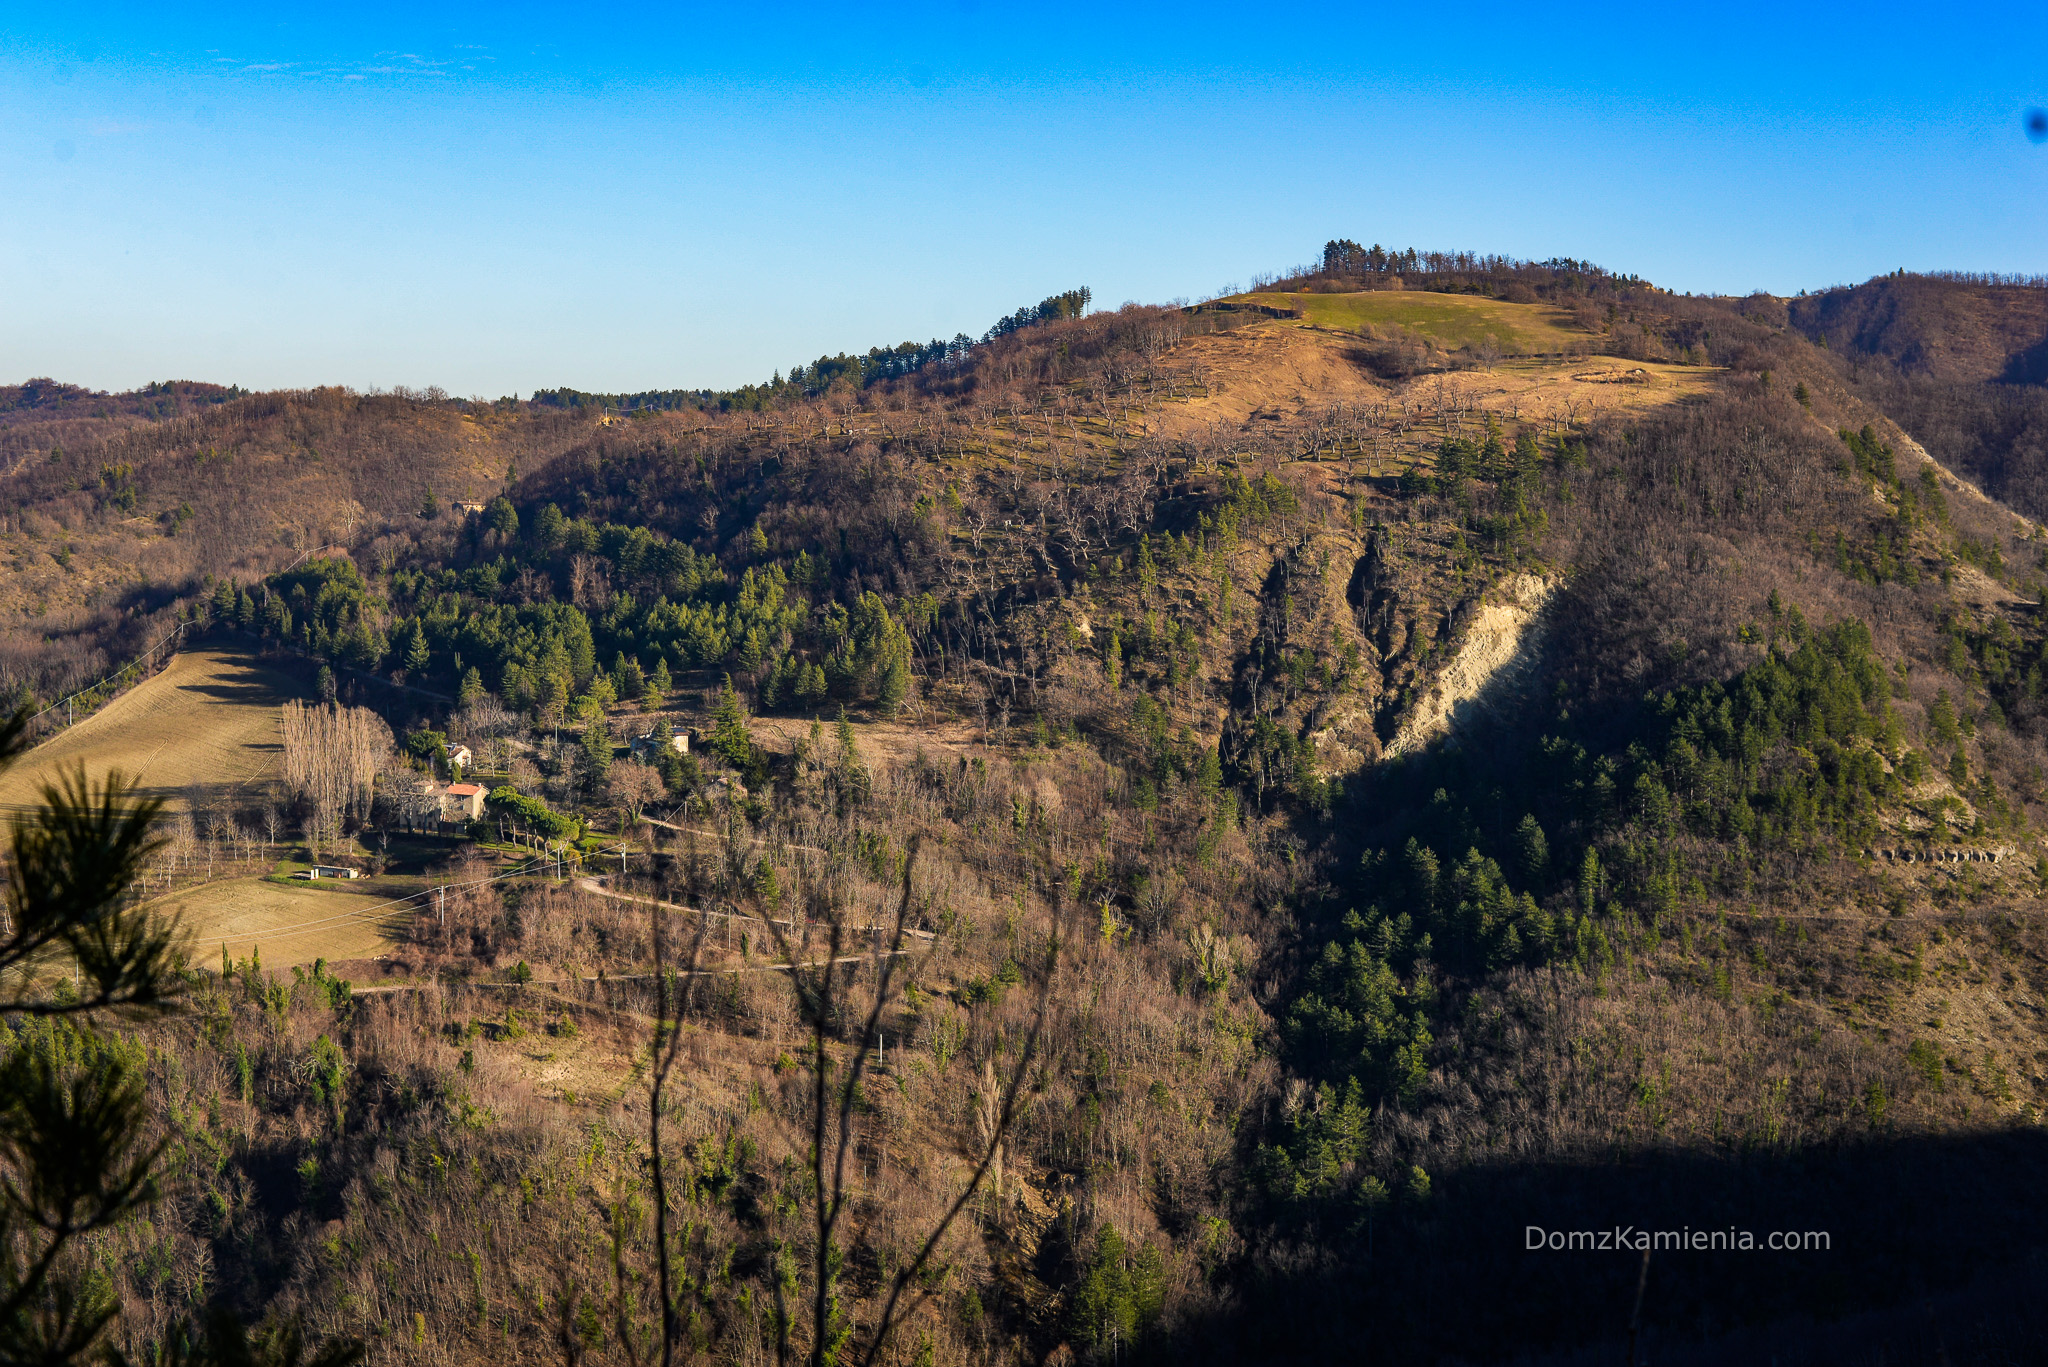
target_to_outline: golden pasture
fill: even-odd
[[[228,647],[180,653],[167,669],[36,748],[0,776],[0,813],[16,813],[36,802],[39,785],[80,764],[95,781],[115,768],[140,785],[142,795],[163,798],[171,811],[185,810],[194,791],[207,798],[246,791],[281,773],[280,706],[288,698],[305,696],[295,681],[264,664],[255,654]]]
[[[181,922],[194,963],[218,964],[223,950],[239,961],[257,949],[265,967],[378,957],[399,945],[402,927],[412,914],[414,903],[394,903],[386,897],[342,890],[338,884],[278,884],[257,877],[221,881],[164,898],[156,907]]]

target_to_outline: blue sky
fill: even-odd
[[[1309,259],[1326,238],[1588,258],[1680,290],[1793,292],[1903,267],[2048,272],[2048,150],[2022,136],[2022,111],[2048,101],[2048,16],[2039,7],[1951,8],[1644,7],[1123,7],[951,1],[883,7],[151,6],[0,16],[0,384],[44,374],[107,389],[178,377],[258,386],[438,384],[456,394],[740,384],[826,352],[980,330],[1018,305],[1085,283],[1101,304],[1192,297]]]

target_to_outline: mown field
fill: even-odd
[[[341,886],[280,884],[253,877],[220,881],[166,898],[161,907],[181,922],[195,963],[217,963],[224,949],[233,960],[245,959],[257,950],[264,966],[278,968],[325,959],[331,962],[384,956],[398,944],[398,931],[413,911],[413,903],[395,903],[387,896],[342,890]]]
[[[1400,326],[1428,337],[1449,349],[1476,346],[1490,337],[1506,355],[1556,353],[1584,347],[1591,335],[1572,327],[1568,315],[1549,305],[1517,303],[1474,296],[1415,291],[1387,290],[1345,294],[1295,293],[1252,293],[1235,296],[1229,301],[1298,310],[1311,325],[1354,331],[1366,326]]]
[[[144,795],[163,798],[170,811],[188,811],[192,803],[251,789],[278,774],[281,763],[280,706],[288,698],[305,696],[297,683],[248,652],[225,646],[180,654],[167,669],[38,747],[0,777],[0,813],[17,813],[36,802],[40,785],[79,764],[96,781],[115,768],[139,782]]]

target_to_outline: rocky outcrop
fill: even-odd
[[[1455,654],[1435,676],[1418,686],[1417,694],[1384,752],[1388,758],[1419,749],[1447,736],[1473,716],[1500,709],[1530,672],[1537,651],[1541,614],[1556,589],[1557,579],[1521,574],[1510,577],[1484,598],[1465,606],[1453,619],[1458,625]]]

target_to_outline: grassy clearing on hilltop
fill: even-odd
[[[1421,291],[1384,290],[1339,294],[1303,293],[1252,293],[1232,297],[1231,301],[1298,310],[1311,325],[1353,331],[1366,327],[1400,326],[1430,338],[1446,348],[1476,347],[1490,337],[1504,354],[1538,354],[1590,349],[1591,335],[1573,326],[1569,315],[1553,306]]]

